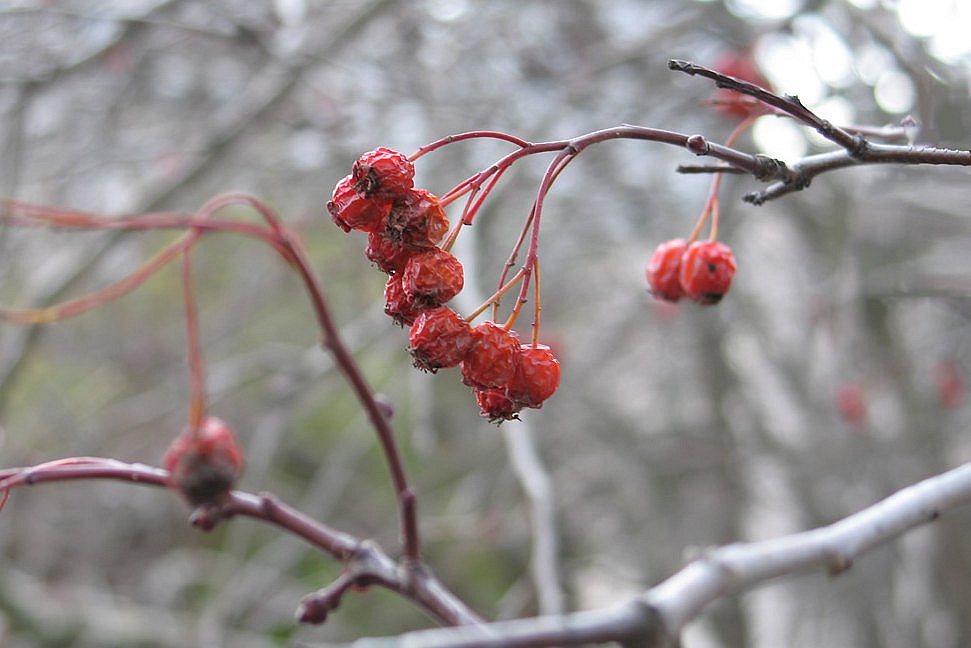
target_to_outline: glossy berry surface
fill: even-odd
[[[717,241],[697,241],[688,246],[682,256],[679,277],[680,283],[685,296],[702,304],[707,305],[718,303],[729,289],[736,270],[734,255],[729,247]]]
[[[242,452],[229,425],[216,417],[207,417],[198,430],[185,429],[172,443],[163,457],[163,467],[169,471],[169,485],[183,495],[189,503],[195,506],[219,502],[231,489],[242,472],[244,460]]]
[[[465,357],[471,348],[473,340],[471,327],[459,314],[447,307],[442,306],[424,311],[416,319],[409,334],[410,350],[416,367],[433,373],[439,369],[457,366]]]
[[[333,221],[346,232],[353,229],[365,231],[371,231],[384,227],[384,221],[391,208],[390,202],[378,200],[366,197],[355,189],[351,176],[346,176],[335,186],[331,200],[326,205]]]
[[[560,365],[549,346],[541,345],[522,344],[517,370],[514,380],[507,390],[507,395],[518,403],[531,408],[540,408],[543,402],[553,395],[560,383]]]
[[[481,416],[488,418],[490,422],[500,423],[506,420],[518,419],[517,413],[522,409],[522,405],[511,399],[503,389],[490,388],[486,389],[473,389]]]
[[[415,303],[427,308],[438,306],[450,300],[461,291],[464,285],[464,270],[458,259],[448,252],[437,247],[414,254],[408,259],[401,273],[403,290]]]
[[[686,242],[682,239],[674,239],[658,245],[649,260],[646,270],[646,277],[652,295],[656,298],[667,301],[676,302],[684,295],[680,282],[680,276],[681,258],[686,248]]]
[[[506,388],[515,378],[521,351],[518,336],[512,331],[508,331],[496,323],[487,321],[480,324],[472,329],[473,345],[461,364],[463,380],[468,385],[479,388]]]
[[[403,246],[400,242],[389,237],[385,229],[368,233],[368,245],[365,251],[365,256],[382,271],[390,275],[401,271],[409,258],[415,253],[414,249]]]
[[[364,154],[353,164],[352,173],[355,188],[364,196],[378,198],[391,201],[402,196],[413,187],[415,170],[413,165],[404,154],[385,147],[380,147]]]
[[[449,222],[437,196],[423,189],[411,189],[393,203],[386,221],[387,234],[392,239],[407,247],[418,248],[433,247],[442,241],[449,227]]]
[[[397,274],[390,277],[386,284],[384,293],[385,301],[385,313],[392,318],[400,325],[412,325],[420,312],[424,309],[406,294],[402,286],[401,274]]]

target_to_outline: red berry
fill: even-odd
[[[411,189],[393,203],[386,222],[388,237],[408,247],[417,248],[433,247],[443,240],[449,226],[448,219],[438,197],[423,189]]]
[[[847,383],[840,386],[837,395],[837,408],[840,416],[846,423],[858,426],[863,424],[866,420],[867,412],[865,393],[863,389],[860,385],[853,383]]]
[[[423,308],[408,296],[402,287],[401,274],[400,273],[390,277],[386,285],[384,293],[385,299],[385,313],[394,319],[399,325],[412,324]]]
[[[507,390],[507,395],[516,402],[531,408],[539,408],[558,388],[560,381],[560,365],[552,351],[548,346],[542,345],[534,346],[530,344],[522,344],[517,370],[514,380]]]
[[[949,360],[942,360],[934,367],[933,374],[939,403],[943,408],[952,409],[958,407],[964,400],[966,388],[964,379],[961,372],[955,363]]]
[[[472,346],[473,341],[471,327],[459,314],[447,307],[442,306],[422,312],[416,319],[411,329],[409,338],[411,346],[410,350],[416,367],[434,373],[439,369],[457,366],[464,358]]]
[[[391,239],[385,230],[381,230],[368,233],[368,245],[365,252],[367,258],[376,265],[382,271],[390,275],[401,271],[407,260],[415,253],[414,249],[405,247],[398,241]]]
[[[393,200],[402,196],[414,185],[415,168],[404,154],[384,147],[380,147],[363,155],[353,164],[352,175],[357,190],[365,196],[389,200]]]
[[[684,295],[679,278],[681,259],[686,247],[686,242],[681,238],[668,241],[659,245],[651,256],[646,269],[646,277],[652,295],[656,298],[667,301],[676,302]]]
[[[717,304],[729,289],[736,270],[734,255],[729,247],[717,241],[697,241],[688,246],[682,256],[679,277],[680,283],[685,296],[704,305]]]
[[[378,200],[366,197],[355,189],[352,177],[348,175],[336,184],[332,198],[327,204],[327,208],[334,222],[346,232],[355,229],[365,231],[371,231],[382,227],[385,219],[391,208],[390,202]]]
[[[507,330],[495,323],[486,321],[472,329],[473,345],[461,364],[464,383],[477,388],[505,388],[514,380],[520,357],[520,342],[515,332]]]
[[[514,401],[506,395],[505,390],[493,388],[487,389],[473,389],[482,416],[488,418],[490,422],[500,423],[506,420],[518,419],[517,413],[522,409],[522,405]]]
[[[178,491],[194,506],[217,503],[225,497],[241,474],[243,467],[243,454],[230,427],[219,418],[207,417],[198,430],[186,429],[172,442],[163,459],[163,467],[169,471],[169,486]]]
[[[759,70],[751,53],[739,52],[731,52],[722,56],[715,65],[715,69],[722,74],[752,83],[763,88],[770,88],[770,85]],[[741,120],[752,114],[762,113],[767,111],[766,107],[753,98],[730,89],[717,89],[715,95],[716,109],[719,114],[727,118]]]
[[[441,248],[433,248],[415,254],[408,259],[401,273],[403,289],[410,299],[426,308],[440,305],[450,300],[462,290],[464,283],[463,267],[456,257]]]

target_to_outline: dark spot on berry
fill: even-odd
[[[715,274],[717,270],[717,266],[713,263],[708,262],[707,266],[709,273],[714,274]]]

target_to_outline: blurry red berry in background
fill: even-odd
[[[682,256],[686,248],[686,241],[682,239],[673,239],[660,244],[651,255],[646,270],[646,277],[651,293],[655,298],[666,301],[677,302],[684,294],[680,282],[679,276]]]
[[[213,417],[206,417],[198,430],[185,429],[170,445],[163,459],[163,466],[169,473],[169,486],[182,494],[189,503],[195,506],[219,503],[232,488],[242,472],[244,460],[242,450],[238,444],[230,426],[220,419]]]
[[[726,52],[715,62],[714,69],[722,74],[752,83],[766,89],[771,89],[769,84],[759,70],[751,52]],[[741,94],[733,90],[718,88],[715,93],[716,111],[724,117],[734,120],[740,120],[749,116],[766,110],[765,106],[750,96]]]
[[[867,415],[866,396],[863,387],[856,383],[845,383],[839,387],[836,396],[836,404],[838,413],[844,422],[856,426],[861,425],[866,422]]]
[[[959,407],[964,401],[966,388],[964,378],[958,366],[952,360],[942,360],[936,364],[933,370],[933,377],[938,401],[941,407],[951,409]]]

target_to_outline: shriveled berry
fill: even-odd
[[[427,308],[438,306],[450,300],[461,291],[464,285],[464,270],[458,259],[448,252],[439,248],[433,248],[428,250],[416,253],[408,259],[401,273],[403,289],[410,299]]]
[[[424,189],[411,189],[394,201],[386,221],[387,232],[389,237],[407,247],[418,248],[433,247],[442,241],[449,227],[448,219],[438,197]]]
[[[382,271],[390,275],[401,271],[408,259],[415,253],[414,249],[403,246],[400,242],[390,238],[384,229],[368,233],[368,245],[365,252],[367,258],[372,262]]]
[[[506,420],[518,419],[517,413],[522,409],[522,405],[509,397],[503,389],[490,388],[486,389],[473,389],[479,407],[481,416],[488,418],[490,422],[500,423]]]
[[[686,241],[679,238],[662,243],[655,250],[650,258],[646,270],[646,277],[651,293],[655,298],[667,301],[676,302],[684,295],[679,278],[681,263],[681,259],[686,247]]]
[[[416,367],[434,373],[439,369],[457,366],[464,358],[472,346],[473,340],[471,327],[460,315],[448,307],[444,306],[423,311],[416,319],[409,334],[410,350]]]
[[[729,247],[717,241],[697,241],[688,246],[682,256],[679,278],[685,296],[704,305],[717,304],[729,289],[736,270],[734,255]]]
[[[545,345],[522,344],[517,370],[514,380],[507,390],[507,395],[513,400],[527,407],[538,408],[556,391],[560,382],[560,364],[550,348]]]
[[[163,467],[169,471],[168,485],[180,492],[190,504],[196,506],[219,503],[229,492],[242,472],[244,460],[242,451],[229,425],[216,417],[206,417],[198,430],[185,429],[170,445],[163,459]]]
[[[338,182],[334,189],[332,198],[327,204],[327,208],[334,222],[346,232],[353,229],[365,231],[371,231],[384,227],[384,221],[391,208],[391,202],[367,197],[356,190],[352,177],[348,175]]]
[[[356,189],[365,196],[393,200],[400,197],[413,187],[415,170],[414,166],[404,154],[385,147],[380,147],[364,154],[353,164],[352,173]]]
[[[514,380],[521,353],[519,339],[515,332],[507,330],[494,322],[486,321],[472,329],[473,345],[461,364],[464,384],[479,388],[505,388]]]
[[[385,313],[400,325],[412,325],[420,312],[424,309],[408,296],[402,287],[401,274],[400,273],[390,277],[386,284],[384,293],[385,299]]]

